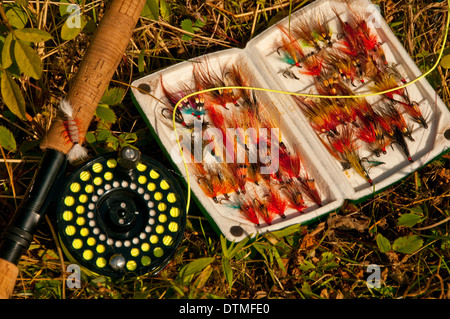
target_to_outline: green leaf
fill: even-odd
[[[388,239],[383,236],[384,235],[378,234],[377,233],[376,239],[377,245],[381,253],[386,253],[392,249],[391,245]]]
[[[403,25],[404,22],[402,21],[396,21],[398,22],[394,22],[389,24],[391,28],[394,28],[400,25]]]
[[[206,23],[202,20],[201,19],[197,19],[194,23],[193,25],[193,29],[194,31],[198,31],[200,29],[204,26],[205,26]],[[206,22],[206,17],[204,17],[204,18]]]
[[[289,226],[283,229],[276,231],[272,232],[272,235],[277,238],[283,238],[285,237],[293,234],[299,230],[301,226],[300,224],[294,224],[296,225]]]
[[[6,15],[8,19],[9,24],[17,29],[24,28],[28,21],[28,16],[25,10],[19,6],[15,4],[5,4],[4,7]]]
[[[419,215],[423,215],[423,211],[421,207],[419,206],[415,206],[417,207],[408,208],[406,209],[414,213]]]
[[[111,141],[111,137],[113,136],[111,131],[107,129],[102,129],[104,130],[99,130],[97,135],[96,140],[101,142],[104,141]]]
[[[22,28],[24,29],[19,29],[14,31],[15,36],[20,39],[24,41],[31,42],[41,42],[46,41],[52,38],[52,37],[48,32],[35,28]]]
[[[31,77],[35,79],[39,79],[41,77],[43,69],[42,67],[42,63],[41,59],[35,50],[30,47],[27,43],[19,39],[15,41],[14,46],[14,54],[15,60],[20,70],[26,75]]]
[[[440,64],[443,68],[450,69],[450,55],[445,55],[441,60]]]
[[[301,288],[301,292],[307,297],[311,297],[313,295],[312,290],[310,285],[305,281],[305,283],[304,281]]]
[[[148,19],[157,21],[159,17],[159,5],[158,0],[147,0],[145,4],[141,13],[141,16]]]
[[[109,105],[116,105],[122,102],[123,99],[125,95],[126,91],[125,89],[117,87],[116,87],[106,90],[106,91],[102,97],[100,103],[101,103]]]
[[[76,1],[70,0],[72,1],[66,0],[60,0],[59,10],[61,18],[71,14],[79,8],[82,3],[83,0],[74,0]],[[78,5],[78,8],[75,6]]]
[[[227,245],[227,241],[225,237],[222,234],[220,237],[222,251],[224,258],[229,258],[229,254]],[[233,245],[233,244],[234,243],[230,244]]]
[[[185,31],[192,33],[194,33],[195,32],[193,28],[193,22],[189,19],[184,19],[181,23],[181,28]],[[184,34],[182,39],[185,41],[188,41],[192,39],[193,37],[193,36],[188,34]]]
[[[398,218],[397,223],[398,226],[402,226],[411,227],[417,224],[418,223],[422,222],[425,218],[421,215],[414,213],[405,213],[407,214],[403,214]]]
[[[86,23],[82,30],[83,30],[83,32],[87,34],[91,34],[95,33],[97,26],[95,22],[91,17],[87,16],[82,16],[86,18]]]
[[[182,272],[184,276],[186,276],[194,274],[201,272],[204,268],[213,262],[215,258],[213,257],[202,257],[204,258],[199,258],[192,261],[186,265],[182,267]]]
[[[138,59],[138,70],[140,74],[144,73],[145,71],[145,54],[146,50],[143,48],[140,52]]]
[[[193,24],[192,20],[188,19],[183,19],[181,23],[181,28],[186,31],[193,33],[194,33]]]
[[[122,147],[124,147],[136,142],[137,139],[137,135],[134,133],[122,133],[119,135],[120,145]]]
[[[207,265],[204,270],[200,273],[193,286],[197,289],[198,289],[204,286],[210,277],[213,271],[214,271],[213,267],[210,266],[212,265]]]
[[[1,52],[2,52],[5,40],[5,37],[1,35],[0,34],[0,63],[1,61]],[[1,34],[1,30],[0,33]]]
[[[83,15],[79,16],[77,12],[75,12],[70,15],[65,22],[61,29],[61,38],[64,40],[68,41],[73,39],[79,35],[79,34],[87,24],[87,18]]]
[[[397,238],[394,242],[392,246],[393,250],[397,252],[408,254],[414,253],[416,251],[421,248],[423,244],[423,240],[420,236],[416,235],[409,235],[411,236],[406,236]]]
[[[113,110],[110,109],[108,105],[104,104],[99,104],[97,107],[96,112],[95,112],[97,117],[98,117],[103,121],[111,123],[115,123],[116,121],[116,116]]]
[[[13,64],[8,68],[7,69],[10,74],[15,78],[20,78],[21,74],[22,74],[16,62],[14,61],[13,60]]]
[[[14,40],[13,41],[13,37],[12,33],[9,33],[5,39],[2,50],[2,57],[1,63],[3,68],[8,68],[12,65],[13,61],[12,58],[13,54],[12,50],[13,46],[12,44]]]
[[[85,138],[87,142],[91,144],[96,142],[97,139],[94,133],[92,132],[88,132],[85,134]]]
[[[14,137],[11,131],[5,127],[4,126],[0,126],[0,146],[4,148],[9,151],[12,150],[16,149],[16,142]]]
[[[8,107],[11,112],[24,121],[26,119],[25,114],[25,101],[19,87],[12,77],[8,71],[3,71],[1,79],[1,92],[3,99],[5,103]]]
[[[229,288],[231,290],[233,282],[233,271],[231,266],[230,259],[222,259],[222,266],[225,277],[227,282],[228,282]]]
[[[272,251],[273,255],[275,258],[275,260],[280,268],[283,272],[284,273],[286,273],[286,270],[282,260],[279,251],[275,248],[277,247],[272,247]]]
[[[441,241],[441,245],[440,248],[445,251],[447,250],[450,251],[450,237],[446,236],[448,237],[443,237]]]
[[[246,237],[237,244],[229,253],[229,258],[232,258],[236,256],[244,247],[250,238]]]
[[[314,264],[310,261],[305,259],[301,264],[298,265],[299,269],[305,272],[310,271],[308,270],[314,269],[316,268]]]
[[[192,276],[201,272],[205,268],[213,262],[215,258],[213,257],[203,257],[205,258],[200,258],[196,259],[185,265],[181,268],[177,276],[178,279],[182,279],[180,280],[185,284],[189,283],[192,279]]]
[[[167,1],[163,0],[159,0],[159,4],[161,16],[163,19],[168,20],[171,14],[170,6],[169,5]]]

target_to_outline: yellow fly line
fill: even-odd
[[[190,180],[187,163],[185,158],[183,152],[176,126],[175,115],[177,109],[182,102],[193,96],[217,90],[232,89],[242,89],[260,91],[306,97],[315,98],[339,99],[344,98],[361,98],[386,94],[392,92],[405,88],[419,81],[427,76],[438,67],[443,55],[448,35],[450,23],[450,15],[447,13],[447,20],[445,32],[442,45],[436,63],[427,71],[420,76],[403,85],[387,90],[378,92],[354,95],[335,95],[331,96],[325,95],[302,93],[293,92],[257,87],[235,86],[228,86],[211,88],[194,92],[187,95],[180,99],[175,105],[173,111],[173,128],[175,133],[176,139],[181,155],[186,173],[187,186],[188,190],[186,204],[186,214],[188,213],[190,205],[191,194],[190,185]],[[450,9],[450,0],[447,0],[448,5]]]

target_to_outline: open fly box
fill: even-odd
[[[395,88],[419,77],[421,73],[372,3],[368,0],[342,1],[318,0],[282,20],[250,41],[244,49],[228,49],[177,64],[134,81],[132,91],[137,106],[157,140],[188,183],[195,199],[211,222],[229,241],[241,241],[245,236],[277,230],[299,223],[308,223],[342,206],[345,200],[360,201],[399,181],[422,166],[446,152],[450,144],[450,112],[425,78],[398,90],[381,95],[372,93]],[[276,91],[339,96],[339,98],[320,98],[282,93]],[[201,94],[190,96],[174,110],[175,103],[187,94],[208,89]],[[365,95],[364,97],[344,98],[352,95]],[[179,145],[183,148],[184,159],[180,155]],[[238,87],[250,87],[267,89],[244,89]],[[213,89],[228,86],[234,89]],[[175,110],[175,122],[172,117]]]

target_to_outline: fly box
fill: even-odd
[[[250,41],[244,49],[229,49],[182,62],[134,81],[132,92],[137,106],[160,145],[190,187],[193,197],[214,226],[230,241],[238,241],[247,236],[281,229],[295,224],[311,222],[342,206],[345,200],[360,201],[386,188],[447,151],[450,144],[450,112],[424,77],[405,87],[396,88],[420,77],[421,73],[372,3],[367,0],[357,0],[352,2],[319,0],[285,18]]]

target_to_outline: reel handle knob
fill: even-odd
[[[124,268],[125,266],[125,258],[120,254],[116,254],[112,256],[111,257],[109,263],[112,268],[116,270],[120,270]]]
[[[140,151],[136,149],[128,146],[126,146],[119,151],[119,155],[118,162],[121,167],[125,170],[128,171],[134,169],[139,162],[141,156]]]

